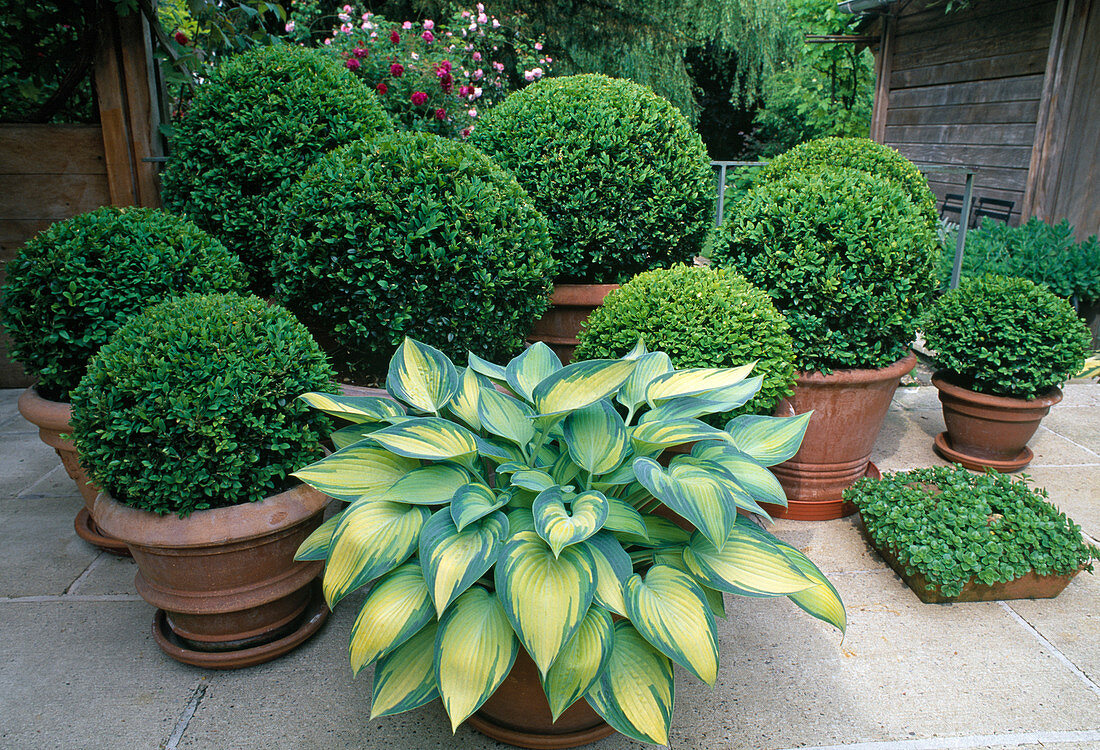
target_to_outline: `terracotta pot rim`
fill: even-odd
[[[941,392],[957,399],[966,401],[993,408],[1013,410],[1028,410],[1038,408],[1048,408],[1061,401],[1063,397],[1061,390],[1056,386],[1051,386],[1032,399],[990,395],[962,387],[951,382],[951,372],[941,370],[936,372],[932,378],[932,384]]]
[[[17,405],[18,410],[25,419],[38,427],[63,432],[69,432],[72,413],[71,404],[45,399],[37,391],[36,386],[30,386],[23,391],[18,398]]]
[[[605,298],[610,292],[620,288],[620,284],[555,284],[551,298],[551,304],[557,306],[600,306]]]
[[[803,384],[821,385],[871,383],[901,378],[916,366],[917,359],[915,353],[911,352],[908,355],[885,367],[876,369],[857,369],[835,370],[827,376],[819,371],[806,372],[800,371],[796,373],[796,382]]]
[[[183,519],[173,514],[164,516],[123,505],[103,490],[96,498],[92,515],[98,526],[110,535],[136,546],[181,549],[248,541],[306,521],[328,505],[330,498],[305,484],[299,484],[283,492],[255,502],[197,511]]]

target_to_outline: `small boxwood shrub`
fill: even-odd
[[[304,392],[331,389],[332,372],[322,352],[305,328],[286,310],[253,297],[228,294],[182,296],[154,306],[119,330],[94,358],[84,379],[73,393],[73,435],[83,462],[97,485],[109,491],[121,503],[157,513],[187,515],[194,511],[261,500],[288,487],[290,473],[323,455],[319,440],[328,423],[296,397]]]
[[[959,466],[927,468],[887,475],[880,480],[862,478],[844,493],[845,499],[857,505],[868,534],[878,546],[891,550],[910,575],[918,571],[945,596],[956,596],[971,578],[988,585],[1015,580],[1032,570],[1041,575],[1066,575],[1082,567],[1092,573],[1091,559],[1100,559],[1100,551],[1083,543],[1080,529],[1048,501],[1046,491],[1000,473],[972,474]]]
[[[287,203],[286,220],[281,226],[274,269],[276,298],[294,312],[322,341],[343,373],[357,381],[381,379],[397,346],[407,334],[459,358],[468,350],[496,361],[518,352],[534,319],[547,309],[552,265],[546,219],[538,213],[513,177],[472,146],[428,134],[403,132],[346,146],[323,158],[303,179]]]
[[[7,279],[0,296],[0,316],[12,339],[11,355],[38,379],[38,389],[43,397],[65,401],[82,376],[90,358],[129,318],[168,296],[190,292],[237,291],[244,289],[247,275],[240,261],[219,242],[188,221],[156,209],[106,207],[56,223],[27,242],[6,268]]]
[[[936,200],[925,177],[913,163],[895,150],[866,138],[827,137],[803,143],[780,155],[763,168],[761,178],[765,180],[779,179],[797,172],[816,172],[823,168],[837,168],[852,169],[892,181],[901,187],[933,228],[939,223],[935,206]]]
[[[667,353],[677,368],[708,367],[728,368],[758,361],[753,374],[764,377],[760,392],[737,413],[770,414],[778,400],[790,394],[794,376],[794,355],[787,324],[766,293],[756,288],[732,270],[681,266],[642,273],[609,294],[604,303],[588,319],[581,332],[575,359],[620,358],[632,349],[641,335],[648,349]]]
[[[559,281],[591,283],[619,283],[642,271],[688,261],[700,251],[711,220],[714,198],[714,176],[701,138],[674,106],[647,88],[628,81],[592,74],[545,79],[516,93],[489,111],[469,139],[513,173],[549,221]]]
[[[934,351],[937,366],[949,373],[950,380],[961,387],[992,395],[1032,399],[1051,386],[1057,386],[1080,371],[1090,351],[1091,336],[1087,326],[1076,314],[1068,302],[1026,279],[987,275],[981,278],[963,280],[957,289],[945,293],[927,313],[922,323],[926,344]]]
[[[316,50],[293,46],[257,47],[225,62],[202,84],[185,117],[174,125],[171,157],[162,179],[165,205],[190,217],[200,226],[219,238],[246,263],[256,292],[266,294],[270,288],[269,269],[273,232],[293,185],[318,157],[334,148],[392,128],[373,91],[328,55]]]
[[[759,184],[730,209],[714,240],[712,259],[718,266],[736,269],[753,284],[767,291],[790,325],[798,369],[805,371],[884,367],[903,357],[915,336],[917,318],[933,291],[937,244],[934,231],[896,183],[853,170],[831,169],[796,173]]]

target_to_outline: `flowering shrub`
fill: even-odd
[[[373,88],[397,127],[408,130],[425,131],[449,137],[467,137],[483,111],[502,100],[516,84],[534,81],[548,74],[553,60],[542,53],[542,41],[522,38],[511,27],[488,13],[480,2],[474,10],[459,11],[449,21],[398,22],[345,5],[336,16],[340,24],[322,44],[341,59],[344,65]]]

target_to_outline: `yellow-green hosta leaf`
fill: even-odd
[[[636,481],[632,466],[631,461],[627,460],[610,472],[597,477],[593,477],[593,486],[598,488],[602,487],[606,488],[624,485]],[[629,458],[629,452],[626,457]]]
[[[542,681],[544,691],[548,699],[555,723],[563,712],[590,690],[610,659],[614,626],[611,616],[606,610],[594,606],[589,609],[576,633],[565,646]]]
[[[368,423],[377,422],[390,417],[405,416],[405,410],[398,402],[388,398],[373,396],[345,396],[316,392],[310,392],[297,397],[314,408],[334,416],[356,423]]]
[[[440,621],[434,650],[436,678],[444,707],[448,714],[454,732],[459,724],[480,707],[504,680],[514,663],[519,647],[505,611],[497,597],[479,586],[474,586],[459,596]]]
[[[646,400],[652,408],[671,398],[701,394],[730,387],[744,380],[751,372],[756,363],[752,363],[734,368],[696,368],[677,370],[657,376],[649,384],[646,391]]]
[[[621,358],[628,360],[636,360],[649,352],[645,344],[643,335],[639,335],[634,347],[626,354]]]
[[[644,578],[636,574],[626,581],[625,598],[628,618],[643,637],[663,653],[712,686],[717,678],[718,654],[716,626],[704,593],[700,585],[688,574],[671,566],[658,564],[650,568]]]
[[[303,541],[296,552],[294,559],[298,561],[314,561],[327,559],[333,534],[339,523],[342,515],[342,511],[325,521]]]
[[[536,535],[533,515],[530,510],[522,509],[513,509],[508,512],[509,524],[509,541],[513,538],[524,532],[529,532]]]
[[[535,469],[527,469],[525,468],[513,473],[510,480],[511,485],[532,491],[537,493],[550,488],[556,486],[556,483],[550,475],[543,471]]]
[[[410,338],[406,337],[391,359],[386,380],[386,389],[397,398],[424,412],[436,413],[451,400],[459,385],[458,373],[453,363],[439,350]]]
[[[505,367],[485,360],[472,353],[468,353],[468,364],[470,369],[494,382],[506,385],[507,379]]]
[[[607,498],[599,492],[589,491],[570,497],[560,487],[556,485],[539,493],[533,502],[532,510],[538,535],[550,545],[556,558],[563,549],[589,538],[603,527],[609,512],[609,504]],[[570,504],[569,508],[564,507],[567,500]]]
[[[356,444],[364,440],[373,432],[386,426],[386,423],[378,422],[371,422],[369,423],[357,423],[334,431],[329,434],[329,438],[338,451]]]
[[[440,617],[453,600],[465,591],[492,566],[500,552],[509,527],[507,516],[498,512],[470,524],[462,531],[458,530],[447,508],[435,513],[422,529],[419,544],[419,558],[432,600]]]
[[[759,390],[763,381],[762,375],[741,381],[731,386],[691,396],[674,397],[663,402],[658,406],[642,415],[638,423],[666,421],[677,419],[695,418],[705,415],[732,411],[750,400]]]
[[[609,399],[604,399],[570,413],[563,422],[564,439],[571,459],[588,473],[598,475],[609,473],[619,465],[629,452],[626,427],[623,419],[618,413]]]
[[[482,428],[477,413],[479,394],[481,387],[492,387],[490,381],[477,373],[471,368],[465,368],[460,375],[458,389],[447,406],[448,411],[473,430],[479,432]]]
[[[602,531],[584,542],[593,561],[596,581],[596,589],[594,595],[594,601],[601,606],[622,616],[626,616],[624,597],[624,583],[632,575],[632,563],[629,555],[614,536]]]
[[[376,500],[362,500],[351,505],[345,510],[333,535],[329,556],[323,575],[323,591],[330,608],[347,594],[401,564],[416,550],[420,531],[430,514],[428,508]]]
[[[480,390],[478,404],[478,418],[482,425],[488,432],[508,440],[522,447],[530,443],[536,433],[532,419],[535,414],[528,405],[502,393],[491,387],[487,387]]]
[[[458,531],[462,531],[467,525],[484,517],[504,506],[508,501],[510,496],[504,493],[497,495],[486,485],[479,482],[475,482],[462,486],[452,497],[450,505],[450,513]]]
[[[677,419],[667,421],[642,423],[632,428],[630,436],[644,451],[652,446],[668,447],[699,440],[717,440],[728,439],[728,435],[724,432],[696,419]]]
[[[692,467],[696,470],[704,472],[719,481],[725,486],[737,507],[762,516],[770,522],[771,517],[756,501],[752,495],[742,487],[735,476],[720,463],[687,455],[680,455],[673,458],[669,465],[671,472],[684,471],[686,467]],[[767,472],[763,467],[756,466],[762,471]]]
[[[727,442],[709,442],[699,443],[692,449],[692,456],[721,465],[754,500],[783,506],[787,506],[787,499],[782,487],[772,472]]]
[[[607,530],[621,532],[645,537],[647,533],[643,517],[635,508],[620,498],[610,496],[606,498],[609,504],[609,512],[603,527]]]
[[[713,474],[689,465],[675,465],[667,472],[654,460],[646,458],[637,458],[634,462],[634,470],[640,483],[667,506],[690,522],[715,546],[721,548],[736,523],[737,506],[726,484]]]
[[[514,392],[531,403],[534,389],[540,382],[562,368],[561,362],[557,355],[543,342],[536,342],[526,349],[509,363],[504,371],[508,384]]]
[[[483,438],[479,436],[473,436],[480,456],[490,458],[500,462],[523,462],[525,458],[517,446],[502,440]]]
[[[736,524],[720,551],[699,533],[693,534],[682,556],[689,570],[707,586],[721,591],[748,596],[778,596],[796,593],[817,585],[794,565],[766,533],[747,521]]]
[[[536,534],[528,532],[512,535],[502,551],[495,567],[496,591],[505,612],[521,642],[544,676],[565,643],[573,636],[592,601],[595,591],[595,576],[593,563],[585,547],[581,545],[568,546],[559,556],[555,556],[549,546]]]
[[[576,479],[580,472],[580,468],[572,460],[567,451],[559,456],[551,468],[549,472],[556,483],[563,486],[568,485]]]
[[[646,390],[650,382],[656,377],[673,371],[674,367],[668,355],[663,352],[644,353],[636,358],[636,365],[634,370],[618,392],[615,399],[632,411],[645,401]]]
[[[787,543],[777,539],[776,544],[792,563],[807,577],[818,584],[799,592],[788,595],[795,604],[811,615],[836,627],[843,632],[846,630],[846,611],[838,592],[816,565],[803,553]]]
[[[793,417],[773,417],[750,415],[742,415],[733,419],[726,425],[732,444],[739,450],[764,466],[776,465],[793,457],[800,446],[813,411]]]
[[[349,647],[351,667],[355,676],[365,666],[373,662],[382,655],[395,649],[423,628],[434,616],[428,589],[419,565],[414,562],[399,566],[381,578],[368,595],[352,627]]]
[[[433,619],[419,631],[391,652],[383,655],[375,666],[371,702],[371,719],[402,713],[421,707],[439,696],[434,665],[438,623]]]
[[[538,414],[545,416],[562,414],[579,409],[601,400],[616,392],[630,375],[636,365],[636,361],[610,360],[588,360],[569,365],[554,373],[538,384],[533,393],[533,401]]]
[[[293,473],[295,477],[330,497],[349,502],[365,497],[377,498],[386,492],[398,479],[419,466],[419,462],[392,453],[376,446],[352,446],[328,456]]]
[[[644,639],[629,621],[621,620],[615,623],[612,651],[606,667],[593,687],[586,695],[586,700],[595,711],[617,731],[636,740],[661,745],[668,745],[668,734],[674,703],[674,681],[671,661]]]
[[[441,505],[450,502],[455,493],[471,480],[470,473],[456,463],[444,462],[415,469],[396,481],[380,499],[393,502],[420,505]]]
[[[643,515],[646,531],[646,536],[631,534],[618,534],[619,539],[626,543],[649,547],[657,547],[678,546],[687,543],[690,537],[689,533],[671,521],[654,515]]]
[[[442,418],[432,417],[422,417],[390,426],[372,433],[371,438],[393,453],[412,458],[436,460],[454,459],[473,453],[478,449],[473,434],[459,425]]]

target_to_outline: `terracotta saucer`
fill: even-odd
[[[104,551],[123,557],[128,557],[132,556],[126,544],[120,540],[113,537],[105,536],[95,523],[86,507],[82,507],[74,519],[74,527],[77,535],[90,544]]]
[[[989,468],[1004,473],[1010,473],[1018,471],[1027,466],[1033,460],[1033,453],[1030,448],[1026,447],[1013,459],[1005,460],[978,458],[957,451],[951,447],[946,431],[938,434],[934,439],[934,449],[937,454],[947,461],[960,464],[966,468],[975,471],[982,472]]]

